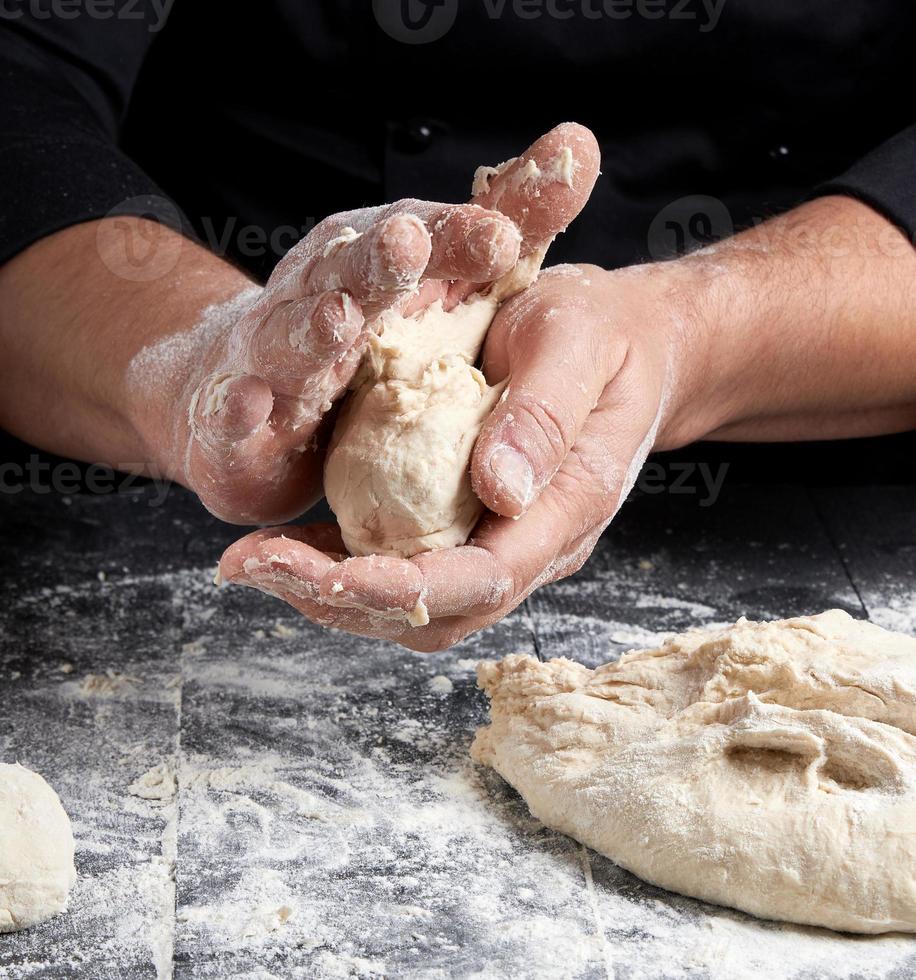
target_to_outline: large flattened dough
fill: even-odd
[[[479,682],[491,698],[491,724],[478,732],[471,754],[493,767],[520,792],[537,818],[602,853],[645,880],[665,888],[763,917],[862,933],[916,930],[916,641],[834,611],[767,624],[742,620],[729,628],[676,635],[659,648],[633,652],[594,671],[565,659],[543,663],[523,655],[479,666]]]

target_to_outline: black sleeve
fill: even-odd
[[[72,224],[116,213],[154,216],[174,226],[181,216],[144,172],[118,148],[120,132],[136,78],[164,17],[165,3],[114,4],[114,9],[90,3],[59,6],[68,16],[53,13],[50,5],[14,0],[0,0],[0,255],[0,264],[37,240]],[[115,14],[109,17],[91,16],[99,10]]]
[[[907,236],[912,244],[916,244],[916,126],[911,126],[896,135],[856,162],[846,173],[827,182],[817,189],[817,195],[844,194],[858,199],[872,207],[900,228]]]

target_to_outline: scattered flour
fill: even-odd
[[[431,691],[437,694],[446,695],[452,693],[454,686],[451,680],[447,676],[439,674],[435,676],[428,681],[428,686]]]
[[[138,678],[118,673],[109,668],[104,674],[90,674],[86,675],[80,685],[80,690],[85,696],[94,697],[107,697],[123,692],[126,688],[139,682]]]
[[[128,787],[128,792],[142,799],[164,801],[171,800],[176,794],[178,789],[176,776],[170,763],[164,762],[153,767],[143,774]]]
[[[486,710],[471,673],[478,654],[493,655],[478,637],[459,651],[420,657],[392,647],[301,627],[295,645],[274,636],[276,610],[240,590],[213,590],[206,567],[161,575],[108,575],[105,617],[123,626],[124,651],[101,644],[92,620],[66,616],[101,587],[38,590],[18,598],[45,633],[66,621],[66,642],[59,651],[97,678],[131,677],[111,698],[54,669],[17,704],[25,724],[40,725],[52,709],[61,730],[49,733],[48,751],[57,751],[59,774],[47,774],[70,800],[80,874],[64,930],[19,935],[0,948],[0,976],[10,961],[17,980],[67,973],[74,962],[88,975],[171,977],[176,956],[189,976],[206,950],[239,958],[238,977],[510,977],[524,969],[539,978],[626,976],[627,980],[801,980],[865,980],[916,975],[912,941],[895,937],[863,939],[763,922],[653,889],[569,840],[546,830],[498,777],[471,764],[466,745]],[[611,592],[616,606],[610,622],[536,607],[537,630],[592,636],[596,646],[639,646],[652,636],[640,623],[659,620],[669,633],[687,616],[706,622],[727,619],[732,612],[679,595],[651,594],[621,574],[550,587],[558,602]],[[875,618],[912,616],[912,596],[876,604]],[[403,696],[405,676],[425,691],[450,696],[447,716],[438,698]],[[217,626],[201,644],[201,622],[244,623],[214,643]],[[525,635],[525,611],[502,626],[508,636]],[[143,604],[159,603],[144,627]],[[0,656],[0,677],[12,675]],[[175,626],[162,628],[169,609]]]

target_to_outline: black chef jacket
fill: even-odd
[[[612,267],[664,256],[721,237],[819,193],[841,192],[864,199],[913,237],[916,232],[916,131],[910,78],[916,44],[916,3],[905,0],[360,0],[0,0],[0,263],[53,230],[110,213],[159,215],[263,278],[293,242],[326,214],[407,196],[465,200],[475,166],[512,157],[553,124],[570,118],[591,126],[601,142],[604,169],[589,206],[551,250],[550,260],[589,261]],[[735,479],[845,483],[916,480],[910,435],[812,447],[708,447],[683,452],[728,455]]]
[[[0,0],[0,262],[55,229],[110,213],[156,214],[197,234],[210,247],[264,276],[295,240],[326,214],[409,196],[455,201],[466,199],[474,168],[516,155],[549,126],[570,118],[592,127],[602,144],[603,172],[589,206],[551,253],[551,260],[589,261],[612,267],[665,256],[742,228],[819,192],[834,191],[862,197],[912,235],[916,230],[916,133],[910,76],[916,44],[916,4],[908,0],[451,0]]]

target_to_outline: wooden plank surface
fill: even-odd
[[[446,653],[426,656],[315,629],[277,602],[246,590],[212,588],[212,563],[235,532],[206,517],[189,495],[173,490],[163,507],[150,507],[151,496],[73,497],[22,494],[0,498],[4,551],[0,616],[0,759],[20,761],[47,776],[73,817],[80,877],[69,913],[29,932],[0,938],[0,976],[11,977],[553,977],[684,978],[908,976],[916,971],[911,941],[895,937],[873,941],[766,923],[654,889],[533,820],[514,791],[468,759],[468,742],[487,711],[472,674],[475,659],[515,652],[568,655],[594,664],[662,633],[703,622],[811,611],[838,604],[854,612],[900,606],[912,568],[912,535],[889,568],[881,553],[908,526],[905,501],[892,490],[865,497],[795,490],[730,488],[712,508],[672,494],[634,499],[579,576],[543,590],[507,621]],[[881,520],[849,530],[865,503],[875,515],[893,506],[899,528],[870,546]]]
[[[593,666],[609,659],[608,653],[651,643],[662,635],[700,625],[732,622],[743,615],[753,619],[775,619],[837,607],[863,617],[863,608],[807,490],[787,487],[727,487],[713,506],[701,507],[699,495],[634,495],[587,564],[578,574],[534,594],[528,604],[542,657],[567,656]]]
[[[869,618],[885,628],[916,634],[916,487],[854,487],[831,491],[812,490],[812,498],[828,533],[835,544],[852,583]]]

